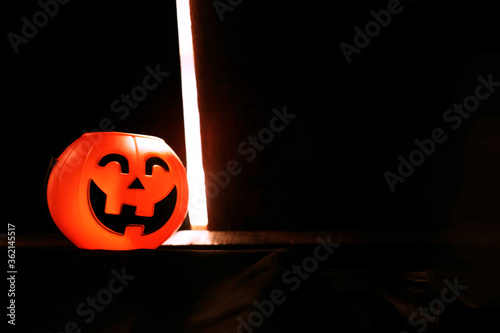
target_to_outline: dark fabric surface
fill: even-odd
[[[165,249],[122,252],[81,250],[72,248],[21,248],[17,248],[18,273],[16,279],[16,332],[81,332],[129,332],[385,332],[496,332],[490,325],[498,328],[494,314],[498,312],[498,303],[494,299],[479,305],[468,299],[466,290],[424,326],[421,317],[419,325],[411,325],[407,319],[420,308],[428,308],[432,300],[441,298],[444,278],[452,282],[456,276],[460,285],[467,285],[466,273],[451,272],[398,272],[394,270],[362,270],[350,267],[339,267],[335,252],[316,267],[315,247],[301,252],[289,249],[259,250],[185,250]],[[97,300],[96,310],[92,310],[92,298]]]

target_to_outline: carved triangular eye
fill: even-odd
[[[169,168],[167,163],[162,159],[158,157],[151,157],[147,159],[145,165],[145,174],[151,176],[152,174],[152,170],[154,165],[158,165],[164,169],[165,171],[169,171]]]
[[[117,154],[108,154],[103,157],[102,157],[98,163],[99,166],[103,167],[107,165],[109,163],[114,161],[119,163],[121,168],[121,173],[128,174],[129,172],[129,165],[127,160],[124,156]]]

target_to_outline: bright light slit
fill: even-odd
[[[177,14],[181,70],[182,92],[184,115],[185,136],[187,155],[187,174],[189,186],[189,201],[188,205],[190,221],[193,230],[206,230],[208,222],[206,200],[204,172],[202,161],[201,141],[199,117],[194,59],[189,0],[177,0]]]

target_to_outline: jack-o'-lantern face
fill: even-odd
[[[143,226],[142,235],[147,235],[160,229],[168,220],[172,214],[177,200],[177,188],[169,174],[170,170],[167,163],[160,157],[147,157],[143,168],[140,161],[133,161],[134,163],[129,163],[125,156],[113,153],[103,156],[98,163],[101,168],[96,169],[89,183],[89,202],[97,221],[111,232],[123,235],[127,226]],[[134,165],[137,170],[132,174],[130,164]],[[144,174],[140,176],[137,171],[141,172],[145,170]]]
[[[179,159],[163,140],[154,137],[114,132],[85,134],[66,149],[58,159],[49,179],[47,193],[49,208],[54,220],[63,233],[78,246],[83,248],[116,249],[156,248],[180,227],[186,214],[188,193],[185,169]]]

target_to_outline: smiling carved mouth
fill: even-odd
[[[105,205],[107,196],[97,185],[93,180],[90,180],[88,195],[89,204],[97,221],[105,228],[110,231],[119,234],[123,236],[127,226],[143,226],[142,235],[148,235],[158,230],[165,225],[172,215],[176,205],[177,199],[177,189],[175,185],[168,195],[154,205],[154,213],[152,217],[136,216],[136,207],[134,206],[123,204],[120,215],[109,214],[105,213]]]

